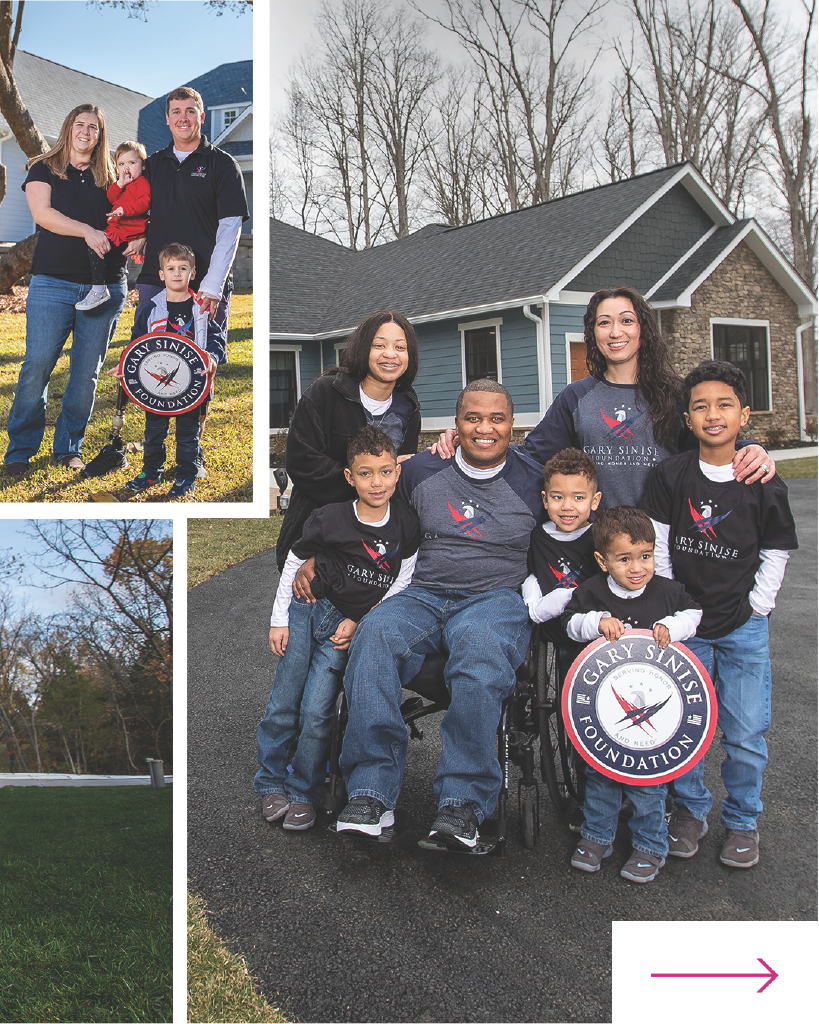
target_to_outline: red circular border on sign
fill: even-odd
[[[643,780],[624,775],[602,766],[591,757],[576,737],[576,732],[569,710],[569,693],[579,666],[591,652],[610,643],[604,636],[585,647],[573,662],[564,681],[561,697],[561,711],[567,734],[574,748],[587,763],[601,774],[621,784],[638,786],[663,784],[683,775],[693,768],[705,755],[711,744],[717,727],[718,713],[716,693],[710,676],[698,658],[680,642],[672,643],[668,646],[679,651],[692,662],[700,674],[708,695],[712,712],[709,718],[708,728],[698,751],[696,759],[689,760],[682,766],[662,775]],[[626,636],[641,636],[653,639],[653,631],[644,629],[627,630]]]
[[[177,341],[181,340],[188,344],[202,357],[205,370],[208,365],[207,354],[191,340],[174,333],[164,332],[150,332],[131,342],[122,353],[117,367],[118,373],[123,374],[120,383],[131,401],[136,405],[146,411],[150,411],[157,415],[170,416],[177,416],[193,410],[206,400],[211,391],[210,387],[206,388],[201,398],[182,412],[165,412],[147,408],[135,398],[124,383],[123,367],[126,358],[131,349],[148,338],[167,338]]]

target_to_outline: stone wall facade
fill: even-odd
[[[710,318],[721,318],[769,321],[771,371],[771,412],[751,412],[750,421],[742,436],[775,446],[799,438],[796,338],[795,333],[802,320],[793,301],[772,277],[747,245],[740,243],[693,294],[691,308],[663,309],[661,313],[662,331],[668,345],[676,372],[683,376],[701,361],[712,358]]]
[[[252,288],[253,284],[253,234],[241,234],[233,267],[234,288]]]

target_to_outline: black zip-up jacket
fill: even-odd
[[[301,537],[304,524],[314,510],[327,504],[349,501],[357,497],[354,488],[347,484],[343,471],[346,464],[348,444],[352,437],[367,424],[366,413],[360,399],[358,382],[352,380],[347,373],[341,371],[331,375],[320,376],[307,389],[296,407],[288,433],[286,453],[286,470],[293,484],[289,506],[285,514],[276,548],[277,563],[280,571],[293,544]],[[415,391],[410,388],[400,393],[410,402],[412,409],[397,455],[416,454],[421,425],[420,405]]]

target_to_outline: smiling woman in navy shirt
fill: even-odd
[[[8,422],[9,444],[4,458],[6,474],[17,476],[24,474],[39,450],[46,426],[46,403],[49,379],[68,337],[73,333],[69,378],[55,427],[53,449],[56,461],[67,469],[83,470],[80,449],[93,408],[98,377],[126,299],[125,255],[106,261],[106,282],[110,299],[90,310],[77,310],[74,305],[90,292],[92,281],[87,246],[103,257],[111,245],[104,233],[111,207],[105,192],[116,177],[108,146],[103,111],[91,104],[81,104],[68,113],[53,150],[33,160],[23,186],[32,216],[40,229],[32,262],[32,275],[26,306],[26,349]]]

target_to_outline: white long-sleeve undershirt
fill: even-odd
[[[671,642],[681,642],[695,635],[698,626],[702,616],[702,609],[685,609],[659,619],[652,624],[652,628],[660,623],[668,629]],[[566,631],[570,638],[580,642],[588,642],[600,638],[599,624],[602,618],[611,616],[611,612],[607,610],[599,611],[595,610],[584,614],[576,613],[569,621]],[[613,594],[627,600],[639,597],[644,592],[645,587],[631,591],[620,586],[609,576],[606,583]]]

